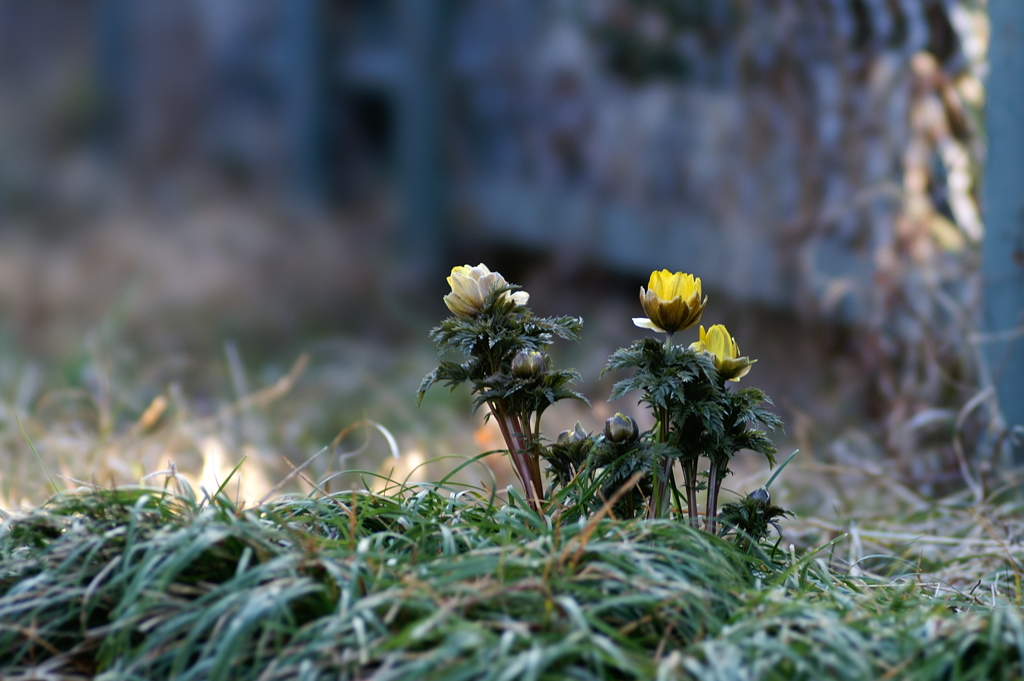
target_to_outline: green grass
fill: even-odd
[[[843,573],[829,566],[834,543],[801,555],[764,545],[745,555],[732,544],[674,521],[596,521],[564,524],[529,511],[519,498],[502,505],[473,489],[421,485],[393,487],[385,493],[345,492],[328,496],[282,499],[254,508],[240,508],[221,493],[203,502],[159,489],[123,488],[61,495],[40,509],[6,520],[0,535],[0,679],[446,679],[979,679],[1020,678],[1024,656],[1024,621],[1016,604],[982,604],[970,595],[935,591],[903,577],[889,581]]]

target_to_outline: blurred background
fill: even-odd
[[[500,446],[500,436],[469,414],[469,395],[435,389],[417,411],[414,390],[436,359],[426,332],[444,316],[445,277],[452,265],[486,263],[526,289],[539,313],[583,315],[584,341],[553,346],[555,361],[580,369],[594,411],[561,405],[546,418],[549,438],[580,420],[592,430],[618,409],[644,416],[629,399],[606,403],[612,379],[597,379],[609,352],[639,336],[637,292],[654,268],[693,272],[710,293],[705,324],[724,323],[757,364],[746,380],[770,393],[787,424],[779,450],[802,449],[795,467],[813,478],[785,503],[807,513],[870,500],[859,483],[885,479],[923,496],[982,485],[1002,467],[1007,440],[991,383],[1000,366],[983,370],[978,334],[984,230],[979,209],[990,16],[983,0],[213,0],[0,0],[0,508],[43,500],[48,488],[38,456],[61,488],[129,483],[170,468],[212,491],[245,458],[232,493],[255,500],[351,425],[370,418],[395,436],[399,459],[377,430],[357,427],[281,489],[292,492],[344,467],[404,476],[426,459],[452,455],[412,478],[435,479],[470,456]],[[752,459],[736,491],[764,484],[764,465]],[[490,478],[473,467],[463,472],[468,483]],[[492,456],[499,485],[513,479]],[[351,475],[334,480],[335,489],[358,483]]]

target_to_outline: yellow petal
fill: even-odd
[[[474,302],[482,299],[484,294],[479,283],[475,278],[466,275],[460,272],[453,272],[452,275],[447,279],[454,293],[468,302]]]
[[[664,300],[670,300],[678,296],[689,298],[694,295],[699,299],[701,294],[701,284],[699,279],[690,274],[679,272],[672,273],[667,270],[653,271],[649,281],[648,289],[652,291],[660,298]]]
[[[451,293],[444,296],[443,300],[451,312],[457,316],[468,317],[474,315],[478,310],[466,303],[466,301],[454,293]]]
[[[662,278],[660,296],[666,300],[670,300],[676,297],[689,297],[689,292],[686,277],[689,276],[678,272],[674,274],[669,274],[666,269],[662,274]]]
[[[678,282],[676,277],[667,270],[663,270],[657,273],[657,280],[654,289],[658,297],[666,301],[671,300],[677,296]]]
[[[653,271],[651,274],[648,285],[647,290],[656,295],[660,294],[663,289],[663,279],[668,273],[666,269],[661,271]]]
[[[708,350],[710,352],[720,359],[733,358],[737,355],[733,351],[733,347],[732,340],[724,326],[720,325],[714,325],[703,335],[702,339]]]

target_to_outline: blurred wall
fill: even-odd
[[[823,310],[864,321],[877,304],[872,289],[878,277],[900,278],[901,248],[916,262],[938,260],[981,237],[975,186],[986,31],[983,4],[968,0],[750,0],[709,3],[692,0],[458,0],[370,2],[366,0],[211,0],[207,2],[92,0],[77,3],[0,1],[6,122],[0,117],[0,213],[21,198],[45,205],[46,184],[61,171],[45,163],[92,147],[130,175],[134,187],[159,201],[175,183],[236,186],[297,201],[343,205],[399,190],[407,250],[439,267],[452,240],[495,239],[555,253],[564,266],[595,262],[628,271],[646,272],[653,262],[700,273],[706,282],[741,299]],[[77,165],[94,167],[79,176],[101,177],[95,154]],[[109,192],[109,183],[77,189],[82,195]]]
[[[668,2],[616,0],[560,3],[481,1],[461,3],[452,41],[453,92],[451,136],[459,207],[467,233],[480,228],[556,251],[568,262],[588,257],[621,269],[645,271],[653,265],[698,272],[709,284],[743,299],[791,307],[803,296],[846,318],[867,319],[879,257],[897,239],[955,245],[981,239],[972,163],[979,137],[957,84],[978,90],[983,56],[962,49],[977,33],[967,3],[914,1]],[[910,236],[896,235],[901,216],[914,220]],[[906,172],[925,174],[915,185],[904,184]]]

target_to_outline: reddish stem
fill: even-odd
[[[533,490],[533,496],[539,508],[540,502],[543,498],[543,483],[539,463],[539,454],[536,450],[537,446],[536,436],[529,429],[529,420],[526,421],[525,428],[523,421],[515,414],[510,415],[514,433],[520,435],[520,446],[529,472]]]
[[[488,403],[492,413],[497,421],[508,450],[513,462],[514,468],[523,485],[527,500],[532,509],[539,512],[539,495],[535,492],[534,478],[529,456],[525,451],[525,443],[521,428],[517,426],[517,422],[506,412],[503,404],[499,400]]]

